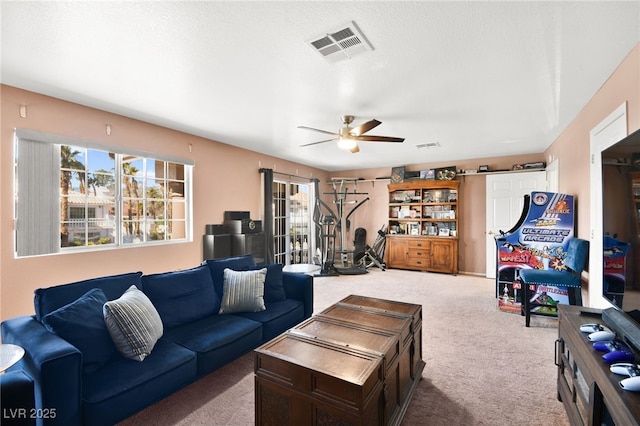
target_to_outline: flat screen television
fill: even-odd
[[[634,175],[640,176],[640,129],[618,141],[603,147],[599,158],[602,182],[601,216],[591,219],[601,221],[602,237],[628,244],[628,251],[624,260],[624,270],[622,283],[612,282],[605,273],[604,268],[599,270],[600,278],[590,275],[589,290],[599,292],[601,306],[603,310],[603,321],[617,332],[619,338],[640,352],[640,266],[640,219],[640,192],[638,196],[639,203],[636,204],[631,180]],[[606,247],[601,246],[597,248],[604,257],[607,251]],[[610,287],[615,285],[621,286],[615,292]],[[592,249],[591,256],[597,256]]]

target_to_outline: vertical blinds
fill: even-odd
[[[60,248],[60,204],[59,199],[60,145],[28,139],[19,139],[17,146],[17,155],[19,159],[16,176],[19,201],[16,213],[16,249],[18,256],[27,256],[54,253],[58,252]]]

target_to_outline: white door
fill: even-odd
[[[505,232],[511,229],[516,224],[522,213],[524,200],[524,195],[529,194],[533,191],[546,191],[546,174],[545,171],[525,172],[486,175],[486,278],[496,279],[496,250],[495,236],[501,231]]]

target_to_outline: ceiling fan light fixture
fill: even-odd
[[[347,150],[352,150],[357,147],[357,142],[355,139],[347,137],[340,137],[337,144],[339,148]]]

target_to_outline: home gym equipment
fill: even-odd
[[[379,230],[375,241],[372,247],[366,244],[366,230],[363,228],[356,229],[354,242],[355,246],[354,257],[354,264],[365,269],[365,270],[372,266],[376,266],[383,271],[387,269],[383,259],[386,239],[386,226],[385,225]]]
[[[313,219],[317,229],[322,253],[321,270],[317,276],[330,276],[338,274],[361,274],[366,273],[366,269],[355,265],[355,262],[349,260],[349,255],[354,253],[347,249],[347,237],[350,226],[349,217],[361,206],[369,200],[369,196],[360,201],[354,200],[348,201],[347,197],[368,194],[357,192],[356,179],[332,179],[332,191],[324,195],[333,195],[336,211],[320,199],[316,181],[315,193],[316,197]],[[345,210],[346,204],[356,204],[347,214]],[[336,255],[339,255],[341,264],[338,268],[335,264]],[[353,182],[353,191],[348,191],[347,182]],[[339,244],[337,249],[335,244]]]

